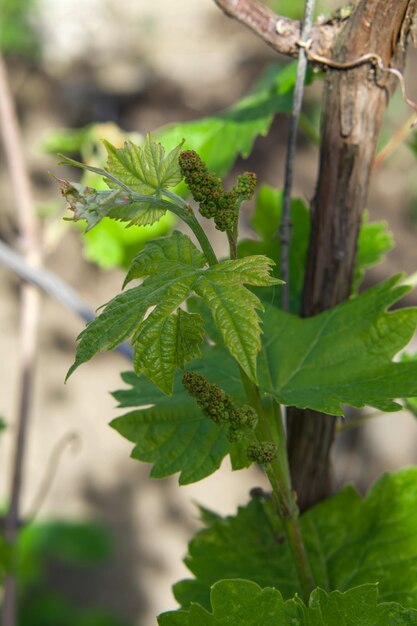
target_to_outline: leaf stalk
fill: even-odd
[[[274,402],[269,410],[264,406],[258,387],[249,378],[240,367],[241,376],[248,400],[258,414],[258,425],[256,431],[256,435],[259,441],[272,441],[277,447],[278,451],[277,458],[264,466],[267,476],[272,488],[274,503],[293,556],[294,564],[297,574],[303,599],[307,600],[315,585],[299,522],[299,512],[294,492],[292,490],[286,447],[286,439],[281,412],[278,404]]]

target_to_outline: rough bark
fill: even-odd
[[[361,213],[366,203],[375,149],[389,95],[395,87],[395,78],[367,64],[356,68],[340,70],[328,69],[324,95],[319,172],[316,192],[312,204],[312,227],[304,291],[302,316],[312,316],[334,306],[350,296]],[[384,65],[404,69],[406,40],[417,5],[417,0],[362,0],[338,37],[334,48],[333,59],[340,62],[350,62],[366,53],[378,53]],[[292,479],[301,510],[328,496],[331,490],[330,451],[334,433],[335,418],[312,411],[303,411],[291,408],[288,417],[288,448]]]
[[[298,58],[299,50],[298,43],[301,33],[301,25],[299,21],[275,14],[271,9],[256,0],[214,0],[227,16],[237,20],[263,39],[266,43],[276,51],[286,56]],[[331,56],[335,37],[342,27],[342,23],[336,22],[321,23],[314,25],[311,31],[311,52],[325,56]]]

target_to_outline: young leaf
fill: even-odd
[[[108,141],[104,141],[108,154],[107,168],[109,172],[133,191],[140,194],[151,195],[160,195],[165,188],[174,187],[182,180],[182,174],[178,162],[178,158],[183,142],[182,141],[166,155],[164,147],[159,143],[155,142],[148,136],[143,147],[136,145],[130,141],[126,141],[124,147],[119,149],[111,145]],[[117,184],[109,179],[108,184],[111,188],[117,188]]]
[[[230,108],[215,115],[192,122],[172,125],[157,131],[156,136],[167,146],[174,146],[185,137],[187,138],[185,147],[196,150],[211,171],[216,172],[219,176],[223,176],[228,172],[239,155],[247,158],[251,152],[255,140],[258,135],[266,135],[276,113],[281,112],[290,113],[292,100],[291,93],[295,81],[296,63],[285,67],[273,66],[269,67],[249,95],[236,103]]]
[[[265,336],[264,350],[261,354],[258,369],[261,387],[283,404],[312,409],[335,415],[343,415],[342,404],[360,407],[367,405],[387,411],[397,410],[402,407],[392,399],[417,396],[417,362],[397,363],[391,360],[411,339],[417,324],[417,308],[412,308],[386,312],[387,308],[407,293],[409,287],[397,285],[400,277],[396,276],[359,296],[315,317],[302,319],[283,312],[272,306],[268,306],[263,321],[263,329]]]
[[[86,220],[88,231],[107,217],[124,222],[128,222],[128,226],[144,226],[151,225],[160,220],[168,210],[173,208],[173,204],[158,196],[136,194],[126,187],[121,188],[115,182],[113,190],[99,190],[75,183],[71,183],[65,180],[57,179],[60,185],[62,194],[69,204],[69,209],[74,213],[72,221]],[[108,174],[105,170],[100,170],[104,176]],[[71,163],[76,163],[69,159],[65,159]]]
[[[178,309],[177,313],[163,317],[158,313],[154,312],[144,321],[135,337],[134,342],[135,347],[134,362],[135,371],[144,373],[147,377],[155,382],[160,389],[170,391],[175,372],[178,368],[184,369],[186,363],[201,355],[200,346],[204,338],[204,326],[202,318],[197,314],[190,314]]]
[[[417,468],[406,468],[393,475],[384,475],[371,489],[363,501],[352,487],[347,487],[331,498],[315,506],[301,516],[301,527],[309,558],[317,585],[329,591],[335,590],[344,591],[365,583],[379,583],[380,602],[398,602],[407,607],[415,607],[417,603],[417,592],[414,573],[417,567]],[[270,501],[251,500],[248,505],[239,509],[236,516],[219,519],[206,520],[206,528],[198,533],[189,544],[189,554],[184,561],[196,579],[178,582],[174,589],[175,597],[184,608],[197,601],[208,609],[210,587],[221,578],[248,578],[263,587],[274,586],[279,589],[285,599],[291,598],[299,589],[291,553],[274,512]]]
[[[242,284],[265,286],[281,282],[269,276],[271,261],[265,257],[258,256],[224,262],[205,268],[206,260],[186,235],[176,232],[169,237],[159,239],[149,243],[133,262],[126,281],[148,275],[143,284],[116,296],[105,308],[101,315],[91,322],[80,335],[75,362],[69,371],[68,376],[82,363],[88,360],[98,351],[111,349],[130,336],[136,351],[134,363],[137,375],[145,370],[148,377],[156,383],[164,393],[172,393],[173,376],[177,366],[197,352],[196,342],[202,337],[200,317],[188,317],[186,324],[194,323],[192,346],[184,354],[184,340],[178,339],[182,328],[175,319],[167,320],[193,291],[205,300],[230,352],[252,380],[256,380],[256,360],[260,345],[260,322],[256,309],[263,309],[259,299]],[[144,322],[144,317],[147,310],[152,306],[156,307]],[[146,356],[145,350],[152,351]]]
[[[57,179],[60,184],[62,193],[69,204],[69,208],[73,211],[73,221],[85,220],[87,224],[86,232],[98,224],[104,217],[110,217],[115,220],[126,221],[131,225],[143,226],[155,223],[165,214],[167,209],[159,206],[160,202],[140,202],[133,200],[126,192],[119,187],[112,190],[99,190],[79,184]]]
[[[113,420],[111,426],[135,445],[131,457],[154,464],[150,475],[156,478],[164,477],[180,471],[179,484],[186,484],[198,481],[216,471],[224,458],[228,453],[235,455],[237,444],[231,445],[227,438],[227,427],[217,425],[205,416],[195,401],[185,390],[181,383],[181,374],[175,377],[173,396],[169,398],[142,376],[138,377],[132,371],[122,374],[123,379],[131,388],[112,393],[122,408],[135,407],[135,410]],[[238,401],[244,401],[245,396],[236,363],[225,352],[223,348],[205,346],[202,359],[193,362],[190,368],[203,374],[212,382],[221,386]],[[236,470],[245,465],[233,465]]]
[[[69,203],[74,213],[74,220],[86,219],[89,230],[105,217],[110,217],[117,220],[126,221],[131,225],[145,226],[157,222],[172,205],[161,197],[166,188],[176,186],[183,178],[178,161],[182,142],[166,155],[164,147],[160,144],[155,142],[148,136],[142,148],[130,141],[126,141],[123,148],[118,149],[104,139],[104,143],[108,153],[107,170],[78,162],[62,155],[63,162],[92,172],[103,177],[110,190],[99,190],[58,179],[62,193]]]
[[[378,594],[377,585],[363,585],[344,592],[335,591],[330,594],[319,588],[312,592],[308,607],[297,597],[285,602],[278,590],[271,588],[262,589],[254,582],[247,580],[220,580],[211,587],[210,601],[212,612],[208,612],[198,604],[192,604],[188,611],[180,611],[164,613],[158,617],[158,626],[227,626],[231,625],[248,626],[331,626],[341,625],[346,626],[408,626],[417,624],[417,610],[404,608],[396,602],[377,604]]]

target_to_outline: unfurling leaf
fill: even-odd
[[[252,380],[256,381],[256,360],[260,345],[260,320],[256,310],[263,308],[259,299],[243,285],[267,286],[282,282],[268,275],[272,262],[265,257],[257,256],[219,263],[205,268],[206,260],[187,236],[175,231],[170,237],[158,239],[148,244],[132,263],[126,281],[147,276],[142,284],[115,297],[105,308],[101,315],[88,325],[80,335],[75,362],[68,375],[79,365],[88,360],[98,351],[111,349],[130,336],[135,349],[134,366],[138,375],[142,371],[166,393],[171,393],[175,369],[198,354],[198,343],[203,337],[200,315],[190,315],[180,320],[171,316],[193,291],[205,300],[227,347],[232,355]],[[150,307],[155,307],[145,320],[146,313]],[[188,339],[183,338],[186,328]]]
[[[182,143],[166,154],[162,145],[153,141],[148,136],[143,147],[128,141],[123,148],[118,149],[108,142],[104,141],[108,153],[107,170],[80,163],[64,156],[62,162],[93,172],[103,177],[110,190],[99,190],[58,179],[62,193],[70,205],[70,209],[74,212],[74,221],[82,219],[87,220],[87,231],[105,217],[127,222],[131,225],[145,226],[154,223],[160,219],[170,207],[170,203],[162,198],[164,191],[169,187],[176,186],[183,178],[178,162],[178,157]]]
[[[166,212],[166,208],[160,208],[154,203],[133,200],[131,195],[119,187],[112,190],[99,190],[79,184],[57,179],[61,187],[61,191],[73,213],[73,221],[85,220],[87,224],[87,231],[94,227],[105,217],[110,217],[116,220],[127,221],[132,225],[145,226],[158,221]]]

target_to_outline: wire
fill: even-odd
[[[280,256],[280,267],[281,277],[285,283],[282,287],[282,307],[283,311],[289,311],[290,281],[290,269],[289,265],[291,228],[291,200],[293,181],[293,174],[297,135],[304,92],[304,85],[308,61],[308,57],[306,48],[312,26],[315,6],[315,0],[306,0],[305,11],[300,42],[306,45],[300,45],[296,79],[290,128],[286,155],[284,181],[283,203],[281,221],[279,231],[281,247]]]

